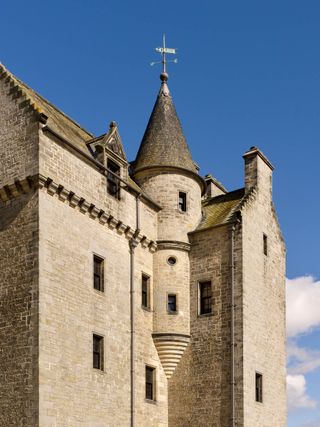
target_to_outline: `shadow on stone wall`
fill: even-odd
[[[0,232],[5,230],[10,227],[10,225],[14,222],[21,212],[25,209],[29,202],[32,197],[33,193],[29,193],[24,195],[23,195],[16,199],[9,200],[8,202],[4,203],[0,200]]]

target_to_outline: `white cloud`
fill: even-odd
[[[287,279],[287,333],[288,337],[293,337],[301,334],[310,332],[312,329],[320,326],[320,281],[316,281],[312,276],[306,276],[302,277],[298,277],[293,279]]]
[[[287,279],[287,334],[288,338],[287,349],[288,368],[287,383],[287,398],[289,411],[300,408],[316,408],[317,402],[308,396],[306,382],[305,374],[312,372],[320,367],[320,349],[308,349],[300,347],[297,343],[300,335],[310,333],[316,328],[320,326],[320,282],[309,276]]]
[[[320,366],[320,350],[307,349],[300,347],[295,343],[289,339],[287,346],[287,355],[288,369],[288,373],[292,375],[300,375],[309,373],[319,368]]]
[[[307,395],[306,390],[306,381],[304,375],[287,375],[287,400],[289,409],[302,408],[313,408],[317,406],[317,402],[313,400]]]

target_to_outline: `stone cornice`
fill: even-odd
[[[144,174],[147,172],[154,172],[152,171],[163,173],[177,173],[188,176],[193,178],[197,181],[200,186],[201,190],[201,195],[204,195],[206,190],[206,183],[203,177],[192,171],[178,166],[170,166],[154,165],[152,166],[148,166],[140,168],[134,171],[135,172],[131,175],[134,177],[138,177],[136,178],[139,179],[139,175]]]
[[[30,192],[35,189],[42,189],[47,192],[50,196],[54,196],[64,203],[68,203],[70,207],[77,209],[82,213],[88,215],[91,219],[99,221],[100,224],[104,226],[108,226],[109,229],[114,230],[120,235],[124,235],[129,240],[133,238],[144,248],[148,248],[150,252],[154,253],[157,249],[157,243],[141,233],[136,233],[134,229],[124,223],[109,213],[98,207],[82,197],[67,189],[63,186],[55,182],[51,179],[40,174],[26,178],[22,180],[17,180],[12,184],[3,186],[0,190],[0,200],[4,203],[10,200]]]
[[[180,241],[172,240],[157,240],[157,249],[159,250],[168,249],[172,249],[186,251],[190,251],[191,246],[190,243]]]

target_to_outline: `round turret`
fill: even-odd
[[[188,343],[190,331],[190,276],[189,253],[190,248],[188,234],[196,228],[201,219],[201,196],[205,188],[205,183],[199,175],[185,139],[167,84],[167,74],[163,73],[161,77],[162,82],[159,94],[150,118],[135,161],[133,165],[132,176],[142,189],[156,202],[161,206],[158,216],[157,251],[154,255],[153,292],[154,310],[153,327],[153,338],[161,361],[168,378],[170,378]]]

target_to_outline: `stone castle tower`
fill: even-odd
[[[107,133],[98,137],[93,136],[14,76],[1,64],[0,69],[0,361],[0,426],[47,427],[154,427],[282,427],[286,426],[285,369],[285,248],[272,201],[272,165],[260,150],[254,147],[244,154],[245,170],[245,187],[229,193],[211,174],[202,178],[187,145],[168,86],[166,73],[162,73],[160,90],[135,161],[128,164],[116,123],[112,122]]]

